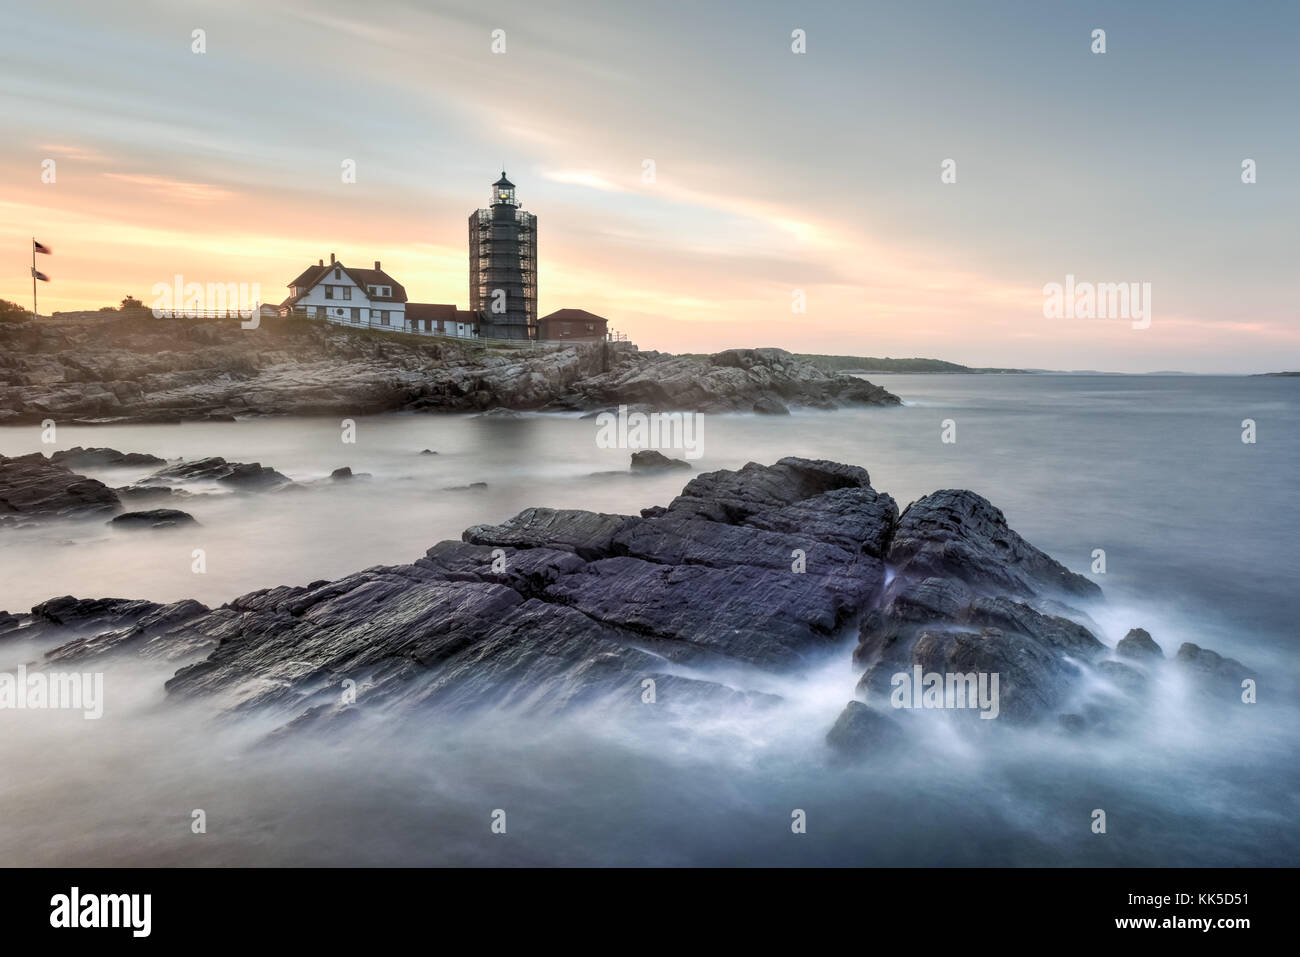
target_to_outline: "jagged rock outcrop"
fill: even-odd
[[[241,490],[262,491],[292,484],[290,479],[270,467],[265,467],[258,463],[232,463],[220,457],[209,457],[186,462],[179,462],[165,467],[136,483],[142,487],[198,481],[211,481]]]
[[[691,470],[691,464],[681,459],[671,458],[654,449],[644,449],[632,453],[630,460],[630,470],[635,473],[645,473],[674,470],[678,469],[685,470]]]
[[[243,329],[237,321],[155,319],[146,314],[63,325],[39,322],[0,323],[0,424],[28,424],[52,418],[59,422],[175,422],[259,415],[365,415],[398,410],[480,412],[484,410],[595,409],[622,403],[649,402],[659,408],[701,411],[750,410],[777,412],[777,405],[796,404],[818,407],[899,404],[897,397],[856,377],[829,375],[779,349],[733,350],[710,357],[642,354],[625,343],[570,343],[519,349],[487,347],[480,343],[353,329],[309,319],[263,319],[257,329]]]
[[[855,376],[828,375],[783,349],[732,349],[708,357],[670,355],[655,353],[626,353],[610,371],[575,382],[570,393],[551,402],[548,409],[584,410],[625,406],[652,409],[712,412],[749,411],[770,414],[788,413],[787,404],[826,409],[852,405],[899,405],[900,399],[883,389]]]
[[[80,446],[76,446],[71,449],[52,452],[49,458],[51,462],[68,468],[88,468],[144,466],[165,464],[166,459],[146,453],[128,453],[105,447],[84,448]]]
[[[966,713],[1004,719],[1003,724],[1047,723],[1080,734],[1136,719],[1158,668],[1181,668],[1199,685],[1220,693],[1251,675],[1240,663],[1186,643],[1170,662],[1148,654],[1155,642],[1136,628],[1113,653],[1063,601],[1097,600],[1098,590],[1008,529],[1002,513],[973,492],[943,490],[899,510],[862,468],[806,458],[696,475],[668,505],[645,508],[639,516],[532,507],[499,524],[467,528],[461,541],[440,542],[412,564],[370,568],[333,581],[259,589],[214,609],[188,602],[52,599],[23,616],[0,613],[0,639],[20,634],[56,645],[47,660],[71,661],[128,650],[181,665],[166,687],[173,696],[218,696],[228,708],[268,710],[287,732],[357,721],[356,710],[519,708],[535,714],[563,711],[590,702],[640,711],[648,683],[668,710],[705,703],[717,708],[770,708],[774,699],[750,686],[765,674],[793,672],[833,650],[852,630],[860,637],[853,657],[861,671],[857,694],[827,732],[827,743],[842,753],[863,755],[904,741],[920,719],[947,707],[941,702],[954,677],[974,696]],[[922,704],[929,675],[939,676],[939,709]],[[916,683],[903,706],[894,698],[899,674]],[[357,692],[355,705],[339,693],[348,679]],[[700,677],[724,664],[725,681]]]
[[[101,482],[76,473],[47,459],[40,452],[11,458],[0,455],[0,524],[20,524],[24,522],[52,518],[80,518],[110,514],[121,509],[121,502],[116,492]]]

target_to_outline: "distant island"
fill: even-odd
[[[985,367],[971,367],[943,360],[927,358],[890,358],[805,354],[799,354],[800,358],[826,373],[936,373],[959,374],[1037,374],[1048,370]]]

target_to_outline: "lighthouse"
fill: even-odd
[[[516,188],[504,171],[492,187],[490,207],[477,209],[469,217],[469,235],[470,311],[479,317],[480,335],[487,338],[526,339],[535,338],[537,322],[537,216],[521,209],[516,196]]]

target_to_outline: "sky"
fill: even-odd
[[[977,366],[1240,373],[1300,368],[1296,257],[1300,247],[1300,2],[809,2],[386,0],[136,0],[79,2],[0,0],[0,298],[31,306],[31,237],[55,250],[41,261],[40,312],[114,305],[129,293],[149,303],[155,282],[260,283],[263,302],[280,303],[292,278],[330,252],[351,266],[383,265],[414,301],[468,304],[467,220],[504,167],[524,207],[538,216],[540,314],[571,306],[601,314],[643,348],[687,353],[756,345],[844,355],[936,357]],[[1044,286],[1075,283],[1150,283],[1150,320],[1045,316]],[[1244,160],[1254,160],[1256,182],[1242,183]],[[1105,30],[1105,53],[1093,52],[1096,29]]]

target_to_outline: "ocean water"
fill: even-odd
[[[848,766],[830,760],[821,738],[853,691],[852,638],[798,675],[722,675],[785,699],[770,711],[696,712],[648,722],[586,713],[544,723],[508,714],[416,725],[373,714],[348,738],[267,751],[260,722],[219,717],[219,702],[170,703],[160,687],[175,666],[134,662],[109,665],[103,720],[65,713],[0,711],[0,805],[0,863],[581,864],[1195,865],[1300,863],[1296,623],[1300,618],[1294,477],[1300,464],[1300,380],[1279,377],[869,376],[904,399],[905,407],[772,416],[706,415],[696,472],[800,455],[860,464],[901,506],[938,487],[974,488],[1004,510],[1013,528],[1074,570],[1091,575],[1094,550],[1104,549],[1106,605],[1094,614],[1108,645],[1141,625],[1171,654],[1186,640],[1239,659],[1262,674],[1257,705],[1205,710],[1175,677],[1158,683],[1151,708],[1120,735],[1072,737],[1022,730],[976,740],[941,725],[918,747]],[[15,611],[59,594],[223,601],[256,588],[334,577],[372,565],[410,561],[474,523],[500,521],[533,504],[626,513],[673,498],[685,474],[625,475],[629,450],[599,448],[594,420],[529,414],[516,419],[394,415],[356,419],[355,444],[344,443],[338,419],[274,419],[172,426],[59,427],[56,446],[42,445],[39,428],[0,428],[3,454],[93,445],[188,459],[211,455],[272,466],[310,489],[258,495],[200,494],[181,504],[201,525],[160,533],[118,532],[97,520],[0,531],[0,607]],[[15,641],[0,646],[0,671],[37,659],[44,649]],[[110,484],[127,484],[150,470],[85,470]],[[328,473],[345,464],[369,477],[333,484]],[[1093,810],[1107,811],[1107,833],[1092,833]],[[507,834],[490,831],[495,810],[507,812]],[[793,810],[807,814],[807,833],[791,833]],[[207,833],[192,833],[193,810],[206,811]],[[1254,419],[1257,441],[1242,443],[1243,419]],[[204,549],[206,573],[193,572],[193,549]],[[955,424],[956,442],[941,441],[947,419]]]

